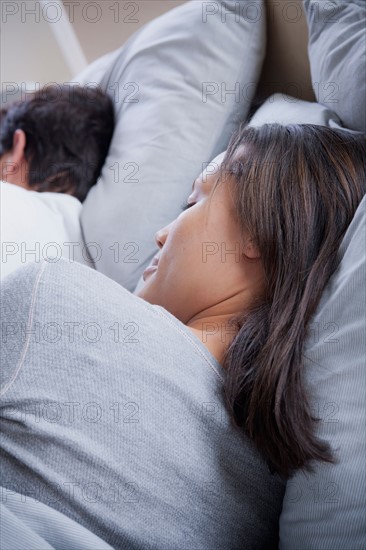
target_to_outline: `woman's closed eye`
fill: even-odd
[[[195,203],[189,203],[186,201],[182,204],[181,209],[183,211],[184,211],[188,209],[193,206],[194,206]]]

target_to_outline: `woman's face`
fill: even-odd
[[[213,186],[219,175],[218,169],[225,155],[221,153],[194,182],[194,187],[187,201],[191,206],[180,214],[176,219],[156,233],[155,238],[160,251],[157,255],[158,263],[155,268],[144,272],[145,284],[137,295],[150,303],[162,306],[187,326],[198,319],[218,319],[222,316],[235,313],[242,313],[248,303],[262,288],[263,283],[261,263],[258,253],[247,235],[242,236],[234,214],[234,200],[230,193],[228,178],[220,183],[212,195]],[[244,251],[248,258],[243,257]]]

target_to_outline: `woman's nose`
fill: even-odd
[[[165,227],[157,231],[155,235],[155,241],[157,245],[159,248],[160,249],[162,248],[166,240],[168,232],[168,226],[165,226]]]

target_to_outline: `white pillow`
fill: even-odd
[[[343,129],[341,121],[337,115],[332,110],[327,107],[315,102],[304,101],[282,93],[276,93],[269,97],[254,114],[249,122],[249,126],[258,127],[268,123],[278,123],[283,125],[296,124],[311,124],[328,126],[337,129]]]
[[[57,261],[61,257],[89,265],[87,250],[82,239],[80,220],[81,202],[77,199],[69,195],[48,192],[42,193],[26,190],[16,185],[1,181],[0,186],[1,224],[0,275],[1,279],[22,265],[31,262],[40,262],[46,259]]]
[[[266,26],[265,7],[262,0],[221,0],[214,2],[194,0],[174,9],[144,26],[119,50],[98,60],[74,80],[83,85],[93,83],[109,93],[115,100],[117,122],[108,157],[98,183],[90,191],[82,207],[81,221],[86,241],[97,241],[104,253],[95,267],[130,290],[134,290],[143,271],[157,251],[154,234],[178,215],[182,202],[189,196],[193,180],[203,171],[203,163],[208,163],[226,148],[233,132],[247,117],[260,75],[266,48]]]

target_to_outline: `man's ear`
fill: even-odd
[[[10,183],[29,189],[28,184],[26,171],[27,163],[25,156],[26,140],[26,135],[24,131],[18,128],[13,135],[13,145],[11,150],[3,154],[0,159],[0,178]]]
[[[12,163],[20,165],[25,159],[26,135],[24,131],[18,128],[14,133],[13,138],[13,145],[12,149],[10,153],[10,159]]]

